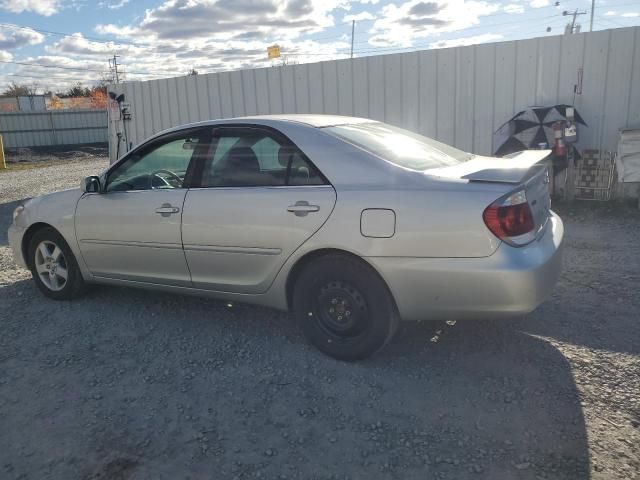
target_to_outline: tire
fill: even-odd
[[[47,297],[56,300],[69,300],[79,296],[86,286],[74,255],[63,237],[54,228],[48,227],[37,231],[29,241],[28,250],[29,267],[37,287]]]
[[[306,339],[313,345],[328,356],[345,361],[355,361],[365,359],[380,350],[391,340],[397,329],[399,320],[393,299],[385,283],[371,267],[356,259],[341,255],[331,255],[322,257],[307,265],[297,278],[293,288],[292,302],[293,312]]]

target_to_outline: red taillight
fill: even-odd
[[[483,213],[483,219],[486,225],[492,233],[502,240],[508,241],[517,245],[522,245],[531,241],[533,237],[526,234],[533,234],[535,228],[535,224],[529,204],[523,191],[512,195],[504,200],[498,200],[485,209]],[[509,241],[515,239],[512,237],[522,237],[524,235],[528,235],[520,241]]]

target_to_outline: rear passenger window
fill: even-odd
[[[266,131],[256,129],[228,128],[215,135],[211,149],[205,160],[205,165],[202,177],[201,187],[242,187],[300,185],[321,185],[325,183],[323,177],[300,150],[285,139]]]

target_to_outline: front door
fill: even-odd
[[[184,248],[194,287],[226,292],[247,293],[261,293],[267,290],[287,258],[323,225],[332,211],[336,198],[334,189],[304,155],[284,137],[273,131],[259,128],[227,128],[215,129],[210,150],[203,161],[204,167],[200,169],[199,188],[189,189],[185,200],[182,232]]]
[[[200,129],[179,132],[153,141],[143,146],[110,169],[106,176],[106,184],[100,193],[86,193],[79,201],[76,212],[76,231],[82,256],[92,274],[98,277],[180,286],[191,286],[189,272],[182,248],[181,233],[181,216],[189,179],[191,159],[205,146],[204,131]]]

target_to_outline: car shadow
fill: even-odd
[[[51,427],[34,424],[30,437],[61,435],[75,447],[74,455],[99,464],[105,451],[111,455],[124,451],[135,460],[135,478],[199,475],[214,466],[223,478],[240,464],[245,477],[259,471],[269,479],[280,475],[285,458],[304,479],[313,474],[322,479],[336,473],[354,478],[475,478],[498,479],[589,478],[590,466],[586,430],[579,397],[568,362],[551,343],[522,331],[522,325],[505,321],[403,324],[396,339],[372,359],[356,363],[337,362],[309,347],[288,315],[262,308],[140,290],[97,286],[75,302],[55,302],[43,299],[30,282],[22,281],[0,288],[0,296],[33,311],[34,316],[22,311],[20,322],[29,321],[30,342],[22,346],[17,338],[6,352],[34,368],[11,386],[20,392],[20,383],[43,381],[75,386],[72,394],[61,410],[50,412]],[[60,405],[59,390],[43,389],[37,398],[26,396],[6,413],[28,417],[49,412],[47,405]],[[216,457],[203,456],[201,440],[193,441],[194,433],[206,427],[216,433],[208,448]],[[58,356],[74,360],[72,371],[47,368]],[[11,444],[22,444],[24,433],[9,428]],[[99,418],[85,407],[86,398],[100,406]],[[34,447],[42,461],[53,461],[51,452]],[[153,463],[160,450],[171,454],[162,464]],[[187,411],[175,412],[175,405],[188,405]],[[64,428],[55,426],[55,420],[65,418]],[[190,424],[191,417],[198,419],[199,428]],[[78,472],[57,470],[58,475]],[[77,433],[77,441],[66,438]]]
[[[469,453],[491,446],[490,456],[510,458],[506,463],[497,461],[486,467],[486,478],[588,478],[590,468],[587,435],[579,394],[573,379],[570,364],[560,351],[548,342],[519,329],[517,325],[504,321],[483,320],[458,322],[430,322],[403,325],[401,332],[391,345],[370,363],[384,370],[387,362],[405,365],[400,371],[407,370],[414,366],[416,373],[404,381],[405,387],[411,393],[403,396],[401,411],[452,434],[447,440],[447,448],[455,451],[460,437],[471,438]],[[395,388],[403,389],[396,383]]]
[[[565,222],[565,244],[563,272],[551,298],[530,314],[512,321],[513,327],[528,333],[587,348],[635,355],[640,354],[640,323],[637,319],[640,308],[640,296],[636,295],[640,287],[640,246],[637,241],[637,233],[640,226],[640,216],[627,217],[622,225],[614,218],[595,216],[590,221],[576,220],[569,216]]]

